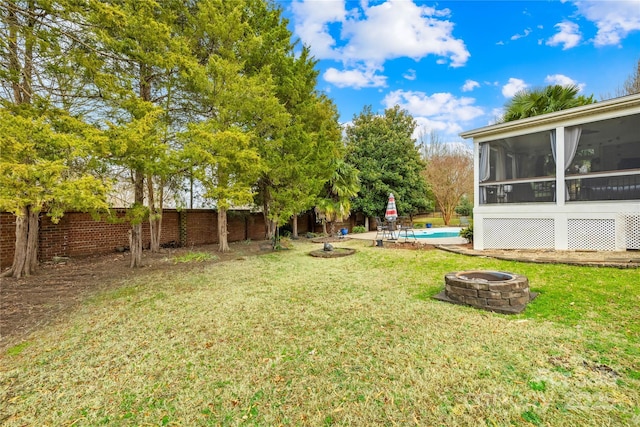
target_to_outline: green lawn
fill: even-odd
[[[434,251],[395,250],[368,246],[368,242],[351,240],[337,245],[358,248],[354,256],[332,259],[313,258],[306,254],[321,245],[297,241],[293,250],[206,266],[200,261],[193,273],[152,273],[88,302],[66,322],[43,330],[0,357],[0,425],[115,425],[311,425],[575,426],[640,425],[640,298],[638,290],[639,271],[509,262]],[[506,316],[436,301],[429,298],[442,289],[444,273],[471,268],[510,271],[528,275],[533,290],[541,293],[522,315]]]

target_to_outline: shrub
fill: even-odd
[[[467,240],[468,243],[473,243],[473,226],[472,224],[468,226],[470,227],[465,228],[460,231],[460,236]]]
[[[462,196],[462,197],[458,205],[455,209],[455,212],[460,216],[471,216],[473,211],[473,205],[467,196]]]
[[[356,226],[355,225],[352,229],[352,233],[363,233],[367,231],[365,227],[360,225]]]

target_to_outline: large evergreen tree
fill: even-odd
[[[251,27],[259,36],[259,43],[255,43],[246,58],[245,70],[249,73],[268,67],[272,74],[278,100],[286,109],[288,119],[283,128],[263,127],[257,134],[256,147],[265,166],[257,184],[258,193],[256,197],[257,204],[261,205],[267,225],[267,238],[273,238],[276,226],[286,223],[293,216],[315,205],[315,197],[331,174],[330,162],[340,156],[341,137],[335,107],[331,101],[315,91],[317,80],[316,61],[311,58],[308,49],[304,47],[295,53],[295,43],[279,8],[263,0],[246,0],[250,7],[247,19]]]
[[[75,31],[84,24],[83,16],[76,8],[76,2],[56,1],[16,1],[2,0],[0,4],[0,116],[0,209],[16,214],[16,236],[13,266],[4,274],[19,277],[33,273],[37,267],[39,219],[41,213],[46,212],[56,222],[66,209],[93,210],[106,208],[105,196],[106,188],[96,174],[99,164],[97,154],[105,140],[99,131],[85,124],[77,113],[80,109],[77,95],[83,91],[83,85],[79,78],[81,66],[73,62],[78,48],[84,41]]]
[[[367,105],[360,114],[354,117],[352,125],[346,128],[347,155],[345,160],[359,170],[361,188],[357,198],[353,201],[352,210],[364,212],[368,217],[383,216],[387,203],[389,192],[394,194],[398,210],[401,215],[411,215],[428,206],[426,184],[420,173],[424,167],[416,142],[412,136],[416,126],[415,120],[408,113],[397,106],[385,110],[384,115],[377,115],[372,112],[371,107]]]
[[[129,172],[134,196],[128,218],[131,225],[131,267],[141,266],[142,244],[142,221],[150,219],[153,249],[157,249],[160,241],[161,207],[156,202],[154,179],[162,184],[169,171],[170,146],[167,138],[168,112],[173,107],[171,103],[176,74],[189,68],[192,58],[184,38],[180,32],[183,18],[188,14],[181,3],[170,0],[91,1],[88,16],[90,24],[87,28],[93,36],[93,45],[87,48],[88,68],[98,95],[104,107],[98,121],[109,126],[111,138],[110,158],[113,164]]]

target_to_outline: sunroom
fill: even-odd
[[[474,248],[478,250],[487,249],[535,249],[616,251],[640,250],[640,94],[617,98],[589,105],[521,120],[494,125],[461,133],[462,138],[474,138]]]

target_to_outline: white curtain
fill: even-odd
[[[479,181],[484,182],[490,178],[490,147],[489,143],[481,143],[479,146]],[[479,193],[480,204],[484,204],[486,201],[486,187],[482,186]]]
[[[564,167],[565,172],[571,164],[577,151],[582,130],[580,126],[565,128],[564,161],[563,167]],[[558,161],[556,157],[556,138],[555,129],[550,132],[551,145],[554,161]],[[570,200],[569,191],[565,182],[565,200]]]
[[[489,143],[481,143],[479,149],[480,147],[479,154],[479,169],[480,167],[479,175],[479,179],[481,183],[489,179],[490,175],[490,147]]]
[[[580,126],[576,126],[569,128],[565,128],[565,145],[564,162],[564,166],[565,170],[570,166],[576,154],[580,139],[582,130]]]

